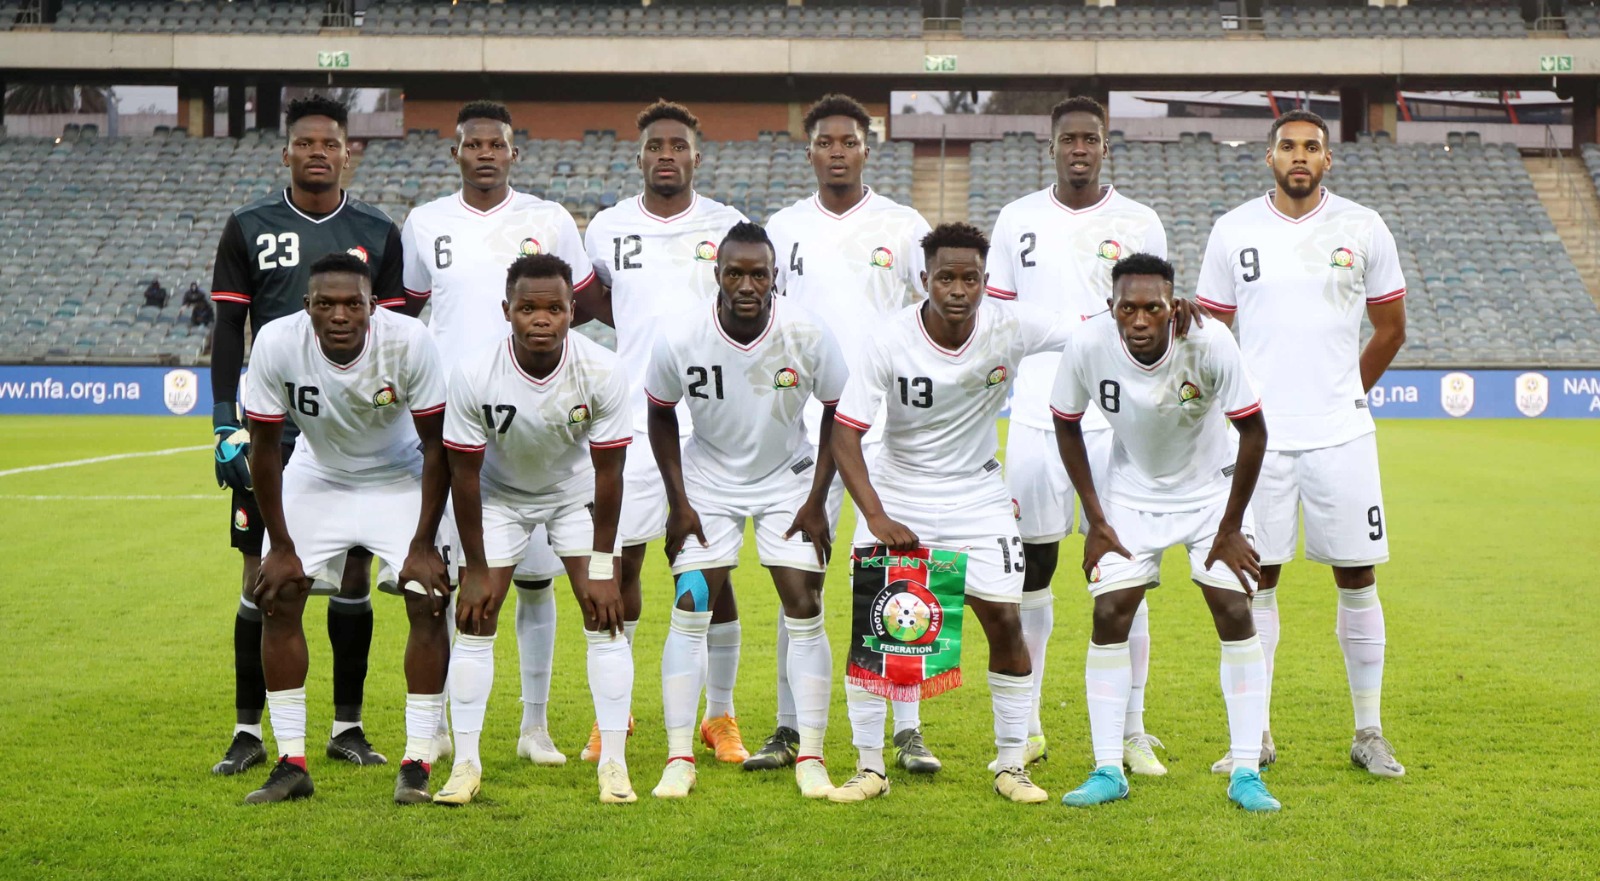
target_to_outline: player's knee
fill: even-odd
[[[542,590],[550,588],[554,581],[550,579],[542,579],[540,580],[517,580],[514,582],[517,588],[521,590],[534,591]]]
[[[1045,544],[1023,544],[1023,554],[1025,563],[1024,578],[1024,591],[1033,591],[1045,589],[1049,587],[1058,563],[1059,553],[1059,545],[1054,543]]]
[[[447,604],[443,609],[438,605],[438,601],[429,596],[420,595],[406,590],[404,599],[408,621],[411,628],[424,633],[436,633],[442,637],[448,632],[446,617],[449,613]]]
[[[1272,590],[1277,587],[1281,573],[1281,565],[1264,565],[1260,567],[1261,571],[1261,576],[1256,590]]]
[[[702,612],[710,611],[711,606],[709,585],[703,573],[697,569],[675,576],[675,607],[681,611]]]
[[[809,619],[817,617],[822,614],[821,600],[819,591],[806,590],[785,598],[783,604],[785,615],[798,619]]]
[[[1130,632],[1133,618],[1137,610],[1139,602],[1133,591],[1116,591],[1096,597],[1093,612],[1093,637],[1095,642],[1102,645],[1118,643],[1126,640]]]
[[[1227,641],[1235,641],[1249,638],[1255,632],[1249,597],[1241,592],[1228,591],[1212,605],[1213,618],[1219,637]]]
[[[1334,567],[1333,571],[1336,587],[1342,590],[1351,590],[1362,589],[1375,584],[1375,568],[1370,566],[1362,567]]]

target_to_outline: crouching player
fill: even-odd
[[[305,761],[307,647],[301,619],[312,582],[340,584],[345,554],[356,546],[370,549],[381,562],[380,588],[393,592],[402,584],[411,631],[405,651],[407,745],[395,788],[396,803],[426,802],[433,732],[442,704],[449,650],[445,616],[449,587],[445,566],[434,544],[450,478],[441,440],[446,387],[430,335],[422,322],[387,310],[374,311],[367,263],[356,256],[335,252],[311,265],[304,311],[265,325],[256,339],[245,403],[253,439],[250,462],[266,533],[266,546],[253,596],[265,614],[262,645],[268,709],[280,757],[264,785],[245,798],[250,804],[308,797],[315,791]],[[283,421],[290,414],[303,433],[291,464],[284,466],[280,443]]]
[[[1083,566],[1095,604],[1086,665],[1087,700],[1096,768],[1085,783],[1062,798],[1065,805],[1088,806],[1125,798],[1129,788],[1123,772],[1124,720],[1133,681],[1128,639],[1133,619],[1148,589],[1158,586],[1162,553],[1175,544],[1188,549],[1192,576],[1208,603],[1221,644],[1221,683],[1228,717],[1233,763],[1228,796],[1248,811],[1277,811],[1280,806],[1263,785],[1258,771],[1266,687],[1265,657],[1252,620],[1249,595],[1260,572],[1247,508],[1265,456],[1267,429],[1257,395],[1244,370],[1238,347],[1228,330],[1214,323],[1194,326],[1183,339],[1172,331],[1174,269],[1164,259],[1135,253],[1113,266],[1110,311],[1083,322],[1068,339],[1051,396],[1060,456],[1079,494],[1087,526]],[[1107,418],[1114,434],[1102,505],[1079,424],[1092,401]],[[1224,414],[1239,432],[1237,455],[1232,451]]]
[[[601,803],[635,802],[624,757],[633,679],[632,651],[623,633],[623,608],[614,573],[614,554],[626,448],[632,437],[625,377],[614,354],[579,334],[569,334],[573,297],[570,266],[552,254],[517,258],[508,269],[504,309],[511,336],[461,363],[451,379],[444,438],[450,462],[450,488],[462,560],[449,692],[457,758],[449,780],[433,799],[440,804],[465,805],[478,793],[482,772],[479,743],[494,671],[493,651],[499,612],[535,527],[544,525],[569,577],[584,616],[589,680],[602,740],[598,772]]]
[[[654,796],[684,798],[697,781],[692,746],[695,716],[705,676],[711,610],[739,559],[746,519],[754,518],[759,561],[773,574],[789,639],[788,680],[794,692],[799,739],[795,776],[803,797],[826,798],[833,789],[821,757],[831,688],[831,653],[822,618],[821,591],[831,542],[826,502],[834,471],[827,446],[832,413],[848,374],[843,358],[825,325],[791,302],[774,302],[775,252],[766,232],[754,223],[733,225],[720,244],[715,272],[719,290],[711,308],[699,308],[658,337],[645,382],[651,443],[668,491],[669,513],[666,546],[677,584],[662,666],[663,707],[668,739],[668,762]],[[821,451],[810,447],[801,416],[812,396],[826,408]],[[686,400],[693,422],[692,436],[680,453],[675,405]]]

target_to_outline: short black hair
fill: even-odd
[[[322,116],[331,119],[343,129],[348,131],[348,108],[342,103],[332,98],[318,94],[314,94],[293,100],[289,103],[286,114],[286,130],[290,129],[301,119],[311,116]]]
[[[941,223],[922,238],[921,244],[926,260],[931,262],[939,248],[969,248],[977,250],[980,257],[986,259],[989,248],[989,241],[982,231],[970,224],[962,222]]]
[[[722,254],[724,248],[731,242],[765,245],[776,260],[776,249],[765,229],[759,224],[749,221],[743,221],[730,228],[718,246],[718,256]]]
[[[1280,128],[1287,123],[1296,122],[1306,122],[1314,124],[1320,128],[1326,142],[1330,136],[1328,124],[1321,116],[1311,111],[1302,109],[1293,109],[1282,114],[1275,119],[1269,131],[1269,147],[1276,142]]]
[[[1086,113],[1096,117],[1104,127],[1108,125],[1108,114],[1106,108],[1098,101],[1091,97],[1081,95],[1066,98],[1054,105],[1051,112],[1051,121],[1052,131],[1064,115],[1076,112]]]
[[[322,274],[344,273],[355,274],[371,282],[371,271],[366,259],[348,252],[331,252],[318,259],[311,265],[308,277],[313,278]]]
[[[564,281],[570,293],[572,285],[572,271],[570,266],[562,259],[552,254],[536,254],[518,257],[508,268],[506,287],[506,299],[509,300],[518,280],[523,279],[559,278]]]
[[[688,128],[694,138],[698,140],[700,136],[699,120],[688,108],[683,105],[663,99],[659,99],[639,112],[636,118],[637,131],[642,135],[649,126],[657,121],[668,120],[680,122]]]
[[[459,127],[471,120],[478,119],[485,119],[499,122],[508,126],[512,125],[512,117],[508,108],[500,103],[484,99],[478,99],[470,102],[462,106],[457,115],[456,125]]]
[[[1113,287],[1118,280],[1126,276],[1159,276],[1169,284],[1175,281],[1175,268],[1166,260],[1153,254],[1140,252],[1130,254],[1115,263],[1111,271]]]
[[[808,138],[814,133],[818,124],[822,119],[838,116],[850,117],[859,125],[864,136],[871,130],[871,116],[864,106],[857,100],[849,96],[837,93],[829,93],[813,104],[804,116],[803,125]]]

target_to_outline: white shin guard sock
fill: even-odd
[[[1279,642],[1280,624],[1276,593],[1275,589],[1258,590],[1251,599],[1252,619],[1263,650],[1266,675],[1263,708],[1263,730],[1270,730],[1270,707],[1275,654]]]
[[[459,633],[452,649],[448,687],[452,711],[456,762],[469,762],[482,768],[479,752],[479,742],[494,677],[494,651],[495,635],[481,636]]]
[[[1047,646],[1054,625],[1053,594],[1048,588],[1023,593],[1019,611],[1023,638],[1031,660],[1032,704],[1027,730],[1030,736],[1043,734],[1040,712],[1042,703],[1042,687],[1046,663]]]
[[[436,720],[435,737],[447,737],[451,734],[449,706],[449,680],[447,671],[446,685],[444,693],[446,698],[442,704]],[[453,647],[456,630],[455,624],[456,600],[459,590],[452,590],[446,609],[442,613],[445,620],[446,639]]]
[[[1142,599],[1133,618],[1128,639],[1128,643],[1131,671],[1131,686],[1124,724],[1123,738],[1144,733],[1144,701],[1149,672],[1150,644],[1148,605],[1146,600]]]
[[[904,731],[920,727],[920,701],[891,701],[894,734],[898,734]]]
[[[445,694],[420,694],[408,693],[406,697],[405,714],[406,745],[403,761],[432,762],[432,747],[437,720],[442,712]]]
[[[307,719],[305,690],[303,686],[296,688],[265,692],[269,720],[271,724],[279,756],[304,758]]]
[[[806,619],[784,618],[789,640],[788,656],[789,680],[792,686],[799,743],[798,758],[821,757],[828,718],[832,674],[831,651],[822,615]],[[882,727],[879,721],[880,742]]]
[[[777,661],[777,726],[798,730],[796,703],[789,677],[789,669],[790,635],[786,625],[786,616],[780,614],[778,618],[776,651]]]
[[[557,621],[557,608],[553,587],[529,589],[518,586],[516,594],[515,630],[519,653],[519,667],[521,682],[522,719],[520,728],[524,733],[535,728],[548,728],[547,711],[552,673]]]
[[[990,671],[987,676],[991,694],[998,768],[1021,768],[1024,764],[1029,717],[1033,703],[1033,676],[1011,676]]]
[[[733,692],[736,685],[742,638],[742,626],[737,620],[709,625],[706,639],[706,705],[705,718],[710,719],[735,715]]]
[[[1231,767],[1257,770],[1259,766],[1264,716],[1266,681],[1265,662],[1258,635],[1244,640],[1221,642],[1220,680],[1229,722]]]
[[[852,743],[858,751],[858,768],[885,774],[886,770],[883,757],[884,729],[888,708],[883,697],[856,686],[847,683],[845,687],[848,713],[852,731]]]
[[[707,664],[707,631],[710,626],[711,612],[690,612],[674,608],[664,648],[661,668],[663,703],[663,716],[667,733],[668,758],[692,757],[694,724]]]
[[[1091,729],[1092,744],[1097,767],[1116,766],[1120,768],[1122,762],[1125,718],[1131,686],[1132,675],[1129,648],[1126,642],[1108,645],[1098,645],[1091,642],[1088,648],[1086,663],[1086,699]]]
[[[1386,627],[1375,584],[1358,590],[1338,590],[1338,606],[1336,631],[1344,656],[1352,699],[1356,729],[1381,728],[1380,708],[1386,643]]]
[[[602,741],[599,763],[614,760],[626,768],[624,748],[630,712],[634,670],[630,643],[624,636],[586,630],[588,678]]]

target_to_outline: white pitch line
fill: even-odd
[[[162,456],[213,449],[210,445],[199,445],[140,452],[126,453],[61,462],[36,465],[0,470],[0,477],[18,474],[36,472],[143,457]]]
[[[224,497],[220,493],[211,495],[189,494],[167,495],[36,495],[10,494],[0,494],[0,500],[33,501],[133,501],[200,500],[215,501]]]

